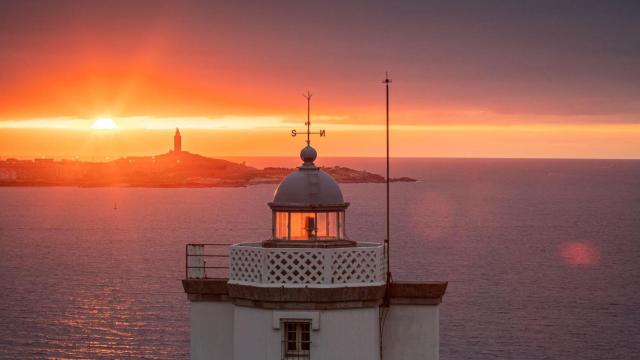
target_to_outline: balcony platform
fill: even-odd
[[[205,252],[205,244],[188,244],[187,249],[187,277],[183,282],[183,286],[191,301],[211,301],[232,302],[236,305],[269,309],[310,309],[319,310],[376,307],[382,305],[386,293],[390,305],[439,305],[447,287],[447,282],[408,282],[398,281],[386,284],[386,264],[383,245],[378,243],[357,243],[353,246],[321,248],[305,247],[266,247],[261,243],[242,243],[229,246],[229,257]],[[228,260],[228,278],[208,276],[207,269],[218,270],[218,266],[208,266],[207,261]],[[215,248],[215,244],[208,245]]]
[[[376,307],[382,304],[386,289],[385,285],[365,287],[301,288],[270,288],[229,284],[227,279],[186,279],[182,281],[184,290],[188,295],[190,301],[213,301],[232,302],[236,305],[269,309],[306,309],[319,310]],[[389,284],[389,305],[437,305],[441,303],[447,287],[448,282],[407,282],[400,281]]]

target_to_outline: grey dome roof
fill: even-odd
[[[316,207],[342,205],[346,205],[340,188],[334,178],[317,167],[313,163],[317,155],[316,151],[312,147],[308,146],[302,149],[300,156],[304,163],[298,170],[291,173],[281,182],[275,192],[271,206],[304,207]]]

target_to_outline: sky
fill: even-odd
[[[387,70],[391,79],[392,156],[452,157],[640,158],[640,3],[633,1],[242,1],[0,1],[0,157],[41,157],[98,159],[164,153],[171,147],[174,128],[181,127],[184,149],[209,156],[294,155],[304,145],[302,137],[291,139],[290,129],[303,130],[307,107],[302,92],[312,92],[312,127],[326,130],[327,136],[312,141],[322,156],[384,156],[385,91],[382,81]],[[97,119],[112,119],[112,126],[95,127]]]

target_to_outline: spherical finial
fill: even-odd
[[[303,161],[305,165],[309,165],[313,164],[313,163],[317,157],[317,153],[315,149],[308,145],[306,147],[302,149],[300,153],[300,157]]]

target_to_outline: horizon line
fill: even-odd
[[[391,156],[390,159],[414,159],[418,160],[422,159],[443,160],[586,160],[635,161],[640,160],[640,157],[560,157],[512,156]],[[56,161],[64,161],[62,160],[77,161],[106,162],[129,157],[153,157],[167,154],[144,155],[123,155],[110,157],[106,156],[93,157],[87,156],[77,157],[51,156],[30,156],[32,157],[6,155],[0,154],[0,161],[5,161],[9,159],[24,160],[50,159]],[[299,156],[287,155],[212,155],[191,153],[191,154],[216,159],[224,159],[258,158],[263,159],[278,158],[283,159],[288,158],[297,159]],[[386,156],[341,156],[323,155],[322,158],[335,159],[380,159],[384,160]]]

